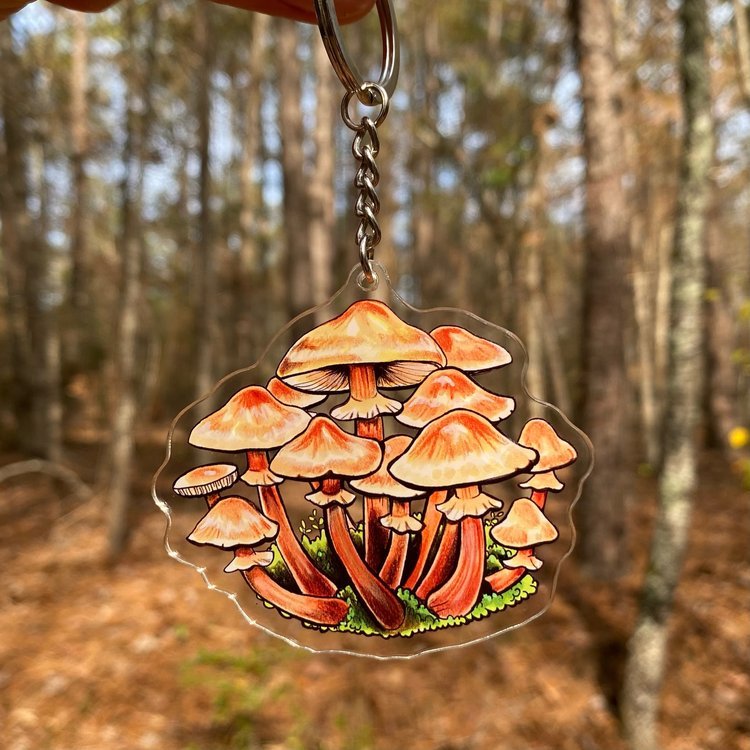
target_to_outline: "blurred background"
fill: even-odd
[[[315,28],[196,0],[127,0],[98,15],[85,15],[36,1],[0,24],[0,721],[4,746],[12,750],[281,748],[313,750],[626,748],[750,750],[750,32],[747,0],[663,2],[644,0],[412,0],[397,3],[403,54],[400,83],[381,133],[382,244],[376,252],[400,294],[413,305],[462,307],[518,333],[529,351],[528,390],[556,404],[592,436],[598,463],[575,517],[582,538],[550,612],[522,629],[477,646],[402,663],[307,654],[247,628],[230,602],[205,589],[194,572],[171,561],[162,550],[163,518],[150,501],[149,483],[162,458],[170,419],[223,375],[252,363],[290,317],[328,298],[355,265],[351,135],[337,117],[341,93]],[[649,656],[659,678],[647,682],[657,725],[650,740],[623,726],[623,701],[637,706],[639,656],[630,649],[646,570],[664,570],[670,593],[651,619],[661,634]],[[701,252],[689,278],[700,295],[700,352],[688,374],[697,397],[679,407],[669,352],[679,348],[670,311],[690,237]],[[344,31],[355,59],[378,66],[380,38],[375,13]],[[695,447],[697,486],[692,493],[692,464],[668,476],[663,458]],[[658,508],[686,538],[685,553],[668,532],[649,550]],[[670,476],[684,479],[694,507],[665,502]],[[672,427],[687,408],[696,418],[682,438]],[[708,22],[682,33],[696,7]],[[647,595],[638,621],[650,622]]]

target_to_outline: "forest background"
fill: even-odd
[[[10,748],[321,748],[599,748],[750,748],[750,452],[750,18],[745,1],[570,0],[397,3],[404,50],[400,85],[381,133],[382,244],[377,251],[399,294],[417,307],[462,307],[518,333],[529,351],[529,392],[556,404],[588,432],[597,450],[597,467],[575,514],[581,540],[552,610],[538,622],[489,643],[407,664],[377,664],[301,654],[245,627],[234,611],[161,549],[163,522],[147,494],[172,416],[229,372],[249,365],[290,317],[324,300],[342,284],[355,262],[351,136],[336,117],[341,91],[314,28],[198,1],[127,0],[93,17],[37,2],[0,24],[0,564],[1,574],[0,721]],[[380,35],[372,16],[345,32],[357,60],[377,60]]]

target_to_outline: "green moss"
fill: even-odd
[[[526,574],[521,580],[502,593],[486,593],[466,616],[441,618],[432,613],[409,589],[399,588],[396,595],[405,605],[405,622],[398,632],[384,631],[372,618],[350,585],[343,586],[336,595],[349,603],[349,609],[346,619],[334,631],[384,637],[409,637],[419,633],[460,626],[484,618],[520,603],[536,592],[538,584],[530,574]],[[341,574],[336,556],[329,547],[327,534],[323,528],[315,539],[303,533],[302,543],[309,556],[325,574],[334,579]],[[489,535],[490,528],[496,521],[490,520],[485,523],[486,550],[486,572],[491,573],[501,569],[503,559],[512,556],[513,552],[494,542]],[[278,582],[291,581],[291,576],[277,548],[273,544],[274,560],[267,570]],[[361,550],[363,543],[363,531],[361,522],[350,532],[356,546]],[[323,630],[330,630],[308,623],[302,623],[307,627]],[[279,612],[284,616],[288,617],[287,613]],[[270,609],[270,604],[263,602]]]

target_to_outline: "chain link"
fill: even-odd
[[[368,286],[376,285],[377,279],[373,266],[375,247],[381,242],[382,234],[377,219],[381,204],[376,191],[380,178],[380,174],[375,160],[380,150],[380,142],[377,129],[387,115],[389,104],[388,95],[381,85],[366,82],[356,91],[347,92],[342,101],[341,111],[344,122],[355,134],[352,145],[352,152],[359,165],[354,180],[354,184],[358,191],[355,207],[355,214],[360,220],[356,235],[363,278]],[[357,122],[349,116],[349,105],[355,93],[360,101],[370,101],[380,109],[374,117],[364,116]]]

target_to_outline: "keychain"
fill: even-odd
[[[398,38],[392,0],[377,0],[383,52],[379,82],[365,81],[343,46],[333,0],[315,0],[321,34],[333,67],[346,90],[341,107],[342,120],[354,133],[352,152],[360,165],[355,176],[358,262],[345,285],[326,304],[295,319],[272,340],[257,364],[225,377],[208,396],[184,409],[171,426],[167,456],[154,481],[153,497],[167,517],[165,545],[170,556],[196,569],[209,587],[228,596],[250,623],[293,644],[315,651],[336,651],[384,658],[408,656],[473,643],[518,626],[544,613],[552,600],[561,561],[570,553],[575,536],[570,513],[593,463],[590,441],[557,408],[534,399],[524,388],[526,352],[515,334],[464,311],[447,308],[416,310],[395,294],[385,269],[373,257],[382,235],[378,224],[378,129],[386,119],[399,70]],[[369,114],[357,119],[350,114],[355,99]],[[309,329],[294,341],[289,340],[292,323],[296,332]]]

